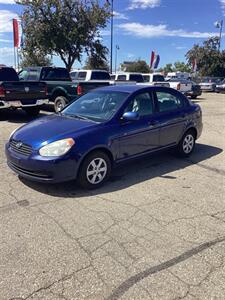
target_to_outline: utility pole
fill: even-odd
[[[120,50],[120,49],[119,45],[116,45],[115,58],[115,75],[117,71],[117,60],[118,50]]]
[[[222,36],[223,24],[223,20],[221,20],[220,25],[220,29],[219,42],[219,50],[220,52],[221,42]]]
[[[113,17],[113,8],[114,4],[113,1],[115,0],[111,0],[111,43],[110,58],[110,72],[112,75],[113,61],[113,22],[114,24],[113,20],[114,22]]]

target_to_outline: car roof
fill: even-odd
[[[95,89],[95,90],[102,91],[120,92],[132,93],[138,91],[143,91],[147,89],[151,90],[155,90],[156,86],[142,85],[143,86],[137,85],[115,85],[111,86],[107,86]],[[172,90],[174,90],[168,87],[162,87],[160,86],[156,88],[158,88],[162,89],[166,91]]]

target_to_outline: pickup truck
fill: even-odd
[[[175,89],[179,91],[184,94],[188,94],[191,90],[192,92],[192,84],[190,80],[180,79],[179,80],[175,79],[170,79],[172,80],[166,81],[169,83],[170,87]]]
[[[165,81],[165,79],[163,75],[154,73],[150,73],[146,74],[142,74],[142,75],[144,79],[144,83],[149,85],[158,86],[170,87],[170,84],[169,83]]]
[[[71,101],[75,99],[81,95],[95,88],[111,84],[109,82],[101,81],[90,81],[92,82],[84,81],[80,81],[72,82],[71,76],[66,68],[56,67],[27,67],[19,72],[19,77],[21,81],[25,80],[29,81],[38,82],[43,82],[47,85],[47,89],[50,102],[54,103],[55,112],[59,112],[64,107]]]
[[[71,70],[70,75],[71,77],[74,82],[79,81],[110,81],[111,79],[109,73],[105,70],[93,70],[77,69],[72,71]]]
[[[48,100],[46,84],[42,82],[30,82],[26,81],[20,82],[18,76],[16,72],[13,68],[7,67],[0,67],[0,109],[11,108],[15,109],[17,108],[21,108],[25,111],[32,116],[38,116],[41,106],[48,103]]]

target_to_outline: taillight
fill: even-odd
[[[82,95],[82,88],[79,84],[77,87],[77,95],[80,95],[78,96]]]
[[[181,89],[181,85],[180,82],[177,86],[177,90],[180,90]]]
[[[5,97],[5,89],[2,87],[0,87],[0,97]]]

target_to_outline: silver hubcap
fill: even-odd
[[[59,101],[57,107],[57,112],[60,112],[64,107],[65,106],[63,102]]]
[[[187,154],[191,152],[193,148],[194,144],[194,137],[190,134],[186,136],[183,142],[183,151]]]
[[[86,174],[88,182],[92,184],[98,184],[103,181],[107,173],[107,164],[105,160],[101,158],[96,158],[92,160],[88,166]]]

